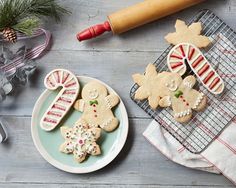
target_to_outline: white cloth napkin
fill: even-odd
[[[236,166],[236,122],[232,122],[221,134],[221,135],[212,142],[208,148],[204,150],[201,154],[195,154],[191,153],[187,150],[177,141],[163,128],[154,120],[149,124],[149,125],[143,134],[148,141],[152,144],[163,154],[168,158],[174,162],[190,168],[192,168],[218,174],[222,173],[226,177],[236,185],[236,172],[235,174]]]
[[[154,120],[153,120],[147,128],[143,134],[147,140],[151,143],[161,152],[168,158],[173,161],[177,163],[187,167],[201,170],[219,174],[221,173],[236,185],[236,119],[231,123],[224,130],[201,154],[195,154],[191,153],[182,146],[179,142]],[[235,47],[223,34],[219,34],[212,37],[212,41],[217,41],[210,51],[206,55],[209,59],[212,55],[213,57],[218,60],[219,66],[213,66],[219,70],[220,70],[220,63],[226,63],[230,60],[232,62],[236,62],[236,58]],[[230,102],[236,102],[235,96],[233,95]],[[235,75],[230,75],[232,80],[235,80]],[[209,135],[211,130],[205,130]],[[168,123],[171,125],[171,122]]]
[[[158,149],[161,153],[174,162],[184,166],[210,172],[220,174],[220,171],[213,165],[200,155],[194,154],[185,149],[180,143],[154,120],[149,124],[149,125],[143,134],[146,139]]]

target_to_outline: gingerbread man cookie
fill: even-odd
[[[180,43],[185,43],[185,42],[193,44],[199,48],[205,47],[209,45],[211,42],[208,37],[201,35],[200,34],[202,30],[202,27],[200,22],[193,23],[189,26],[186,25],[184,21],[177,19],[175,26],[176,30],[177,31],[173,33],[169,33],[169,34],[165,36],[166,41],[172,44],[176,45]]]
[[[65,142],[60,146],[59,150],[64,153],[68,154],[73,153],[75,159],[79,162],[83,162],[86,158],[87,154],[96,155],[102,154],[99,145],[96,144],[97,139],[100,137],[101,133],[101,129],[99,128],[89,128],[89,127],[86,122],[80,119],[75,123],[74,127],[70,128],[66,127],[61,127],[61,133],[65,140]]]
[[[119,120],[113,115],[112,108],[116,106],[119,102],[119,97],[113,94],[108,94],[107,88],[102,84],[99,82],[95,81],[91,81],[84,86],[82,90],[82,99],[77,100],[74,105],[74,108],[79,111],[83,112],[81,118],[87,122],[91,127],[99,127],[103,129],[108,132],[115,130],[119,123]]]
[[[141,81],[142,79],[137,80],[137,76],[133,76],[136,83],[142,86],[135,92],[142,93],[142,99],[148,98],[152,98],[158,101],[157,108],[158,104],[162,107],[167,107],[171,106],[173,110],[175,120],[182,123],[186,122],[190,120],[192,116],[192,110],[199,111],[203,110],[207,103],[207,99],[205,95],[192,88],[195,85],[196,81],[195,77],[191,76],[187,76],[183,81],[182,77],[178,73],[170,72],[165,72],[157,73],[157,71],[153,79],[149,77],[149,82],[145,82]],[[147,70],[151,69],[156,71],[155,66],[149,63]],[[151,84],[151,82],[152,87],[146,86]]]

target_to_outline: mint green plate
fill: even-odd
[[[71,109],[67,115],[59,125],[53,130],[48,132],[41,129],[40,125],[40,121],[44,113],[57,95],[60,90],[51,91],[46,89],[41,95],[35,104],[32,116],[31,125],[31,131],[33,140],[36,147],[45,160],[54,166],[64,171],[72,173],[86,173],[90,172],[95,171],[102,168],[108,164],[118,155],[125,143],[127,137],[128,131],[128,118],[126,110],[124,105],[121,100],[119,104],[115,109],[114,114],[120,121],[119,127],[114,131],[110,133],[103,132],[97,143],[101,146],[102,154],[98,156],[89,156],[84,162],[80,163],[73,159],[73,154],[67,154],[59,152],[59,147],[64,141],[61,135],[60,131],[60,127],[64,125],[72,127],[75,122],[81,117],[81,113],[72,109]],[[88,82],[97,79],[81,76],[77,76],[81,87]],[[97,80],[106,86],[109,92],[117,94],[114,90],[104,83],[98,80]]]

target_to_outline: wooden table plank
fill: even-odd
[[[75,34],[91,25],[103,22],[109,13],[140,1],[141,0],[121,0],[117,1],[113,0],[68,0],[60,2],[71,9],[72,15],[64,17],[63,23],[56,24],[49,20],[46,24],[47,28],[53,32],[53,45],[49,53],[38,61],[39,65],[38,71],[32,76],[29,86],[16,89],[17,95],[10,96],[0,107],[0,114],[6,116],[10,124],[8,128],[10,135],[9,142],[4,144],[0,144],[0,187],[106,187],[158,187],[163,188],[184,187],[188,188],[193,187],[232,187],[232,185],[227,179],[222,176],[189,169],[175,164],[167,159],[161,154],[149,143],[143,138],[142,133],[150,122],[151,120],[144,112],[133,103],[129,97],[129,90],[133,83],[131,77],[132,73],[143,72],[147,63],[153,62],[168,45],[163,38],[166,34],[174,30],[173,24],[177,18],[187,20],[197,13],[200,9],[206,8],[210,9],[219,16],[234,29],[236,29],[235,19],[236,13],[236,0],[208,0],[202,4],[183,11],[118,36],[113,36],[109,33],[99,38],[90,41],[79,43],[75,38]],[[80,75],[92,76],[102,80],[114,88],[121,96],[127,108],[130,119],[130,130],[128,139],[126,144],[120,155],[109,165],[103,169],[90,174],[80,175],[74,175],[63,172],[54,168],[43,159],[33,145],[30,133],[30,118],[34,104],[38,97],[44,89],[43,83],[43,79],[48,72],[55,68],[66,68],[71,70]],[[38,40],[30,40],[26,43],[29,47],[36,44]],[[20,42],[12,48],[16,48],[25,42]]]
[[[126,144],[122,151],[114,161],[106,167],[94,173],[80,175],[70,174],[56,169],[44,160],[36,149],[32,141],[30,130],[30,118],[23,118],[8,117],[7,119],[9,123],[8,129],[10,135],[9,142],[0,145],[0,164],[1,170],[0,183],[8,184],[21,183],[26,182],[32,184],[39,184],[37,183],[50,184],[75,184],[88,185],[92,184],[103,185],[117,184],[126,185],[146,185],[171,186],[175,185],[180,186],[184,185],[189,186],[205,186],[209,185],[216,186],[228,186],[232,184],[227,179],[220,175],[215,175],[200,171],[189,169],[179,165],[176,165],[161,154],[149,143],[145,139],[142,135],[143,132],[151,120],[149,119],[130,119],[130,130]]]
[[[68,188],[89,188],[93,187],[100,188],[144,188],[144,186],[142,185],[133,185],[115,184],[117,185],[111,184],[102,185],[96,184],[79,184],[81,183],[73,184],[74,183],[70,184],[47,184],[39,183],[35,184],[31,183],[27,184],[23,183],[13,183],[9,185],[10,184],[4,184],[0,183],[0,187],[8,186],[6,187],[9,188],[23,188],[21,187],[28,188]],[[178,186],[169,186],[151,185],[145,185],[146,188],[175,188]],[[202,188],[202,186],[187,186],[183,185],[185,186],[179,186],[182,188]],[[225,186],[219,186],[220,188],[230,188],[235,187],[232,185],[229,185]],[[204,188],[212,188],[212,186],[204,186]],[[214,186],[214,187],[218,187],[218,186]]]

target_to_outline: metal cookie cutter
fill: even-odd
[[[6,129],[4,125],[5,120],[4,122],[1,117],[0,120],[0,143],[1,143],[7,140],[8,136]]]

